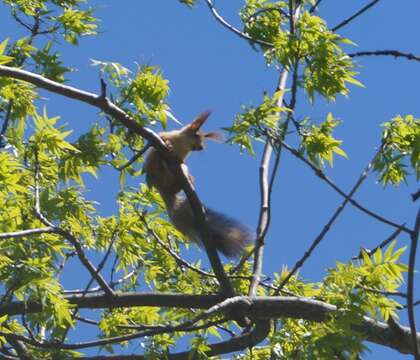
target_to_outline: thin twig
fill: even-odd
[[[116,327],[121,329],[136,330],[140,331],[149,330],[153,330],[164,329],[168,327],[165,325],[126,325],[128,324],[122,325],[118,325],[117,323]],[[225,323],[229,321],[229,319],[223,318],[223,319],[212,321],[207,322],[201,325],[196,326],[192,326],[183,330],[183,332],[191,332],[199,330],[205,329]],[[100,326],[100,322],[95,320],[77,316],[76,319],[81,322],[96,326]],[[225,331],[227,329],[221,329]]]
[[[146,228],[146,229],[149,233],[161,247],[165,249],[175,260],[176,262],[197,273],[204,276],[211,277],[215,277],[215,275],[205,271],[192,265],[186,261],[182,258],[166,244],[163,242],[153,229],[150,228],[145,220],[144,216],[142,214],[138,214],[143,224]]]
[[[363,259],[363,251],[367,253],[369,255],[367,256],[372,256],[378,249],[382,249],[385,247],[397,237],[403,230],[404,229],[400,228],[398,229],[397,229],[387,238],[374,248],[371,250],[364,249],[360,251],[359,255],[352,258],[352,260],[359,260]]]
[[[420,347],[417,338],[416,326],[414,308],[414,278],[416,257],[416,253],[417,249],[420,230],[420,206],[416,218],[414,229],[411,235],[411,239],[409,259],[408,275],[407,286],[407,309],[410,327],[411,331],[412,343],[414,352],[414,356],[416,360],[420,360]]]
[[[96,269],[96,276],[97,276],[105,265],[107,260],[111,253],[116,237],[116,231],[115,228],[111,236],[111,240],[106,252],[104,256],[98,265]],[[81,294],[82,297],[85,297],[88,293],[92,284],[96,278],[96,277],[92,275],[91,278],[85,287],[84,291]],[[69,325],[63,331],[61,335],[61,342],[63,343],[65,340],[69,331],[70,331],[71,326]],[[75,319],[79,311],[78,309],[74,309],[72,312],[72,319]],[[112,286],[109,287],[113,290]]]
[[[114,284],[114,277],[117,270],[117,266],[119,259],[118,253],[116,253],[114,259],[111,269],[110,276],[110,285],[115,291]]]
[[[412,194],[411,193],[412,199],[412,201],[415,202],[420,198],[420,188],[418,191]]]
[[[267,12],[277,11],[281,15],[287,18],[290,16],[280,7],[268,7],[259,10],[249,16],[245,21],[246,23],[254,19],[260,15]]]
[[[136,152],[132,158],[124,164],[116,168],[119,171],[121,171],[128,167],[143,155],[150,147],[151,146],[150,143],[148,143],[140,150]]]
[[[363,51],[351,53],[347,55],[352,58],[356,57],[367,56],[390,56],[397,57],[395,58],[401,57],[405,58],[409,60],[420,61],[420,56],[409,53],[405,53],[397,50],[378,50],[374,51]]]
[[[98,265],[96,269],[96,273],[99,274],[102,269],[105,265],[112,251],[113,247],[114,244],[117,237],[116,235],[116,231],[115,228],[111,236],[111,240],[106,252],[104,256]],[[92,277],[89,282],[86,286],[86,291],[89,290],[95,278],[93,277]]]
[[[27,29],[27,30],[32,31],[32,27],[24,22],[24,21],[20,19],[17,15],[15,11],[12,11],[12,16],[15,20],[17,22],[22,26]]]
[[[224,19],[218,12],[215,8],[212,0],[206,0],[206,2],[210,10],[216,19],[218,21],[225,27],[240,37],[245,39],[251,42],[252,43],[256,43],[265,47],[273,47],[273,44],[262,40],[252,38],[252,37],[236,28]]]
[[[306,260],[310,257],[312,253],[322,240],[328,232],[335,221],[342,212],[353,196],[362,184],[367,177],[369,172],[375,161],[382,151],[384,145],[382,144],[362,173],[350,192],[345,198],[345,199],[336,210],[333,215],[318,235],[314,240],[311,245],[301,258],[297,261],[292,269],[286,276],[283,280],[278,287],[277,293],[285,286],[292,276],[296,273],[298,269],[302,267]]]
[[[101,286],[103,290],[109,297],[114,298],[115,294],[114,292],[103,278],[97,271],[94,266],[86,256],[79,241],[68,231],[56,226],[47,219],[44,215],[41,210],[40,203],[40,166],[38,156],[38,152],[39,151],[35,150],[35,182],[34,186],[35,190],[35,212],[38,219],[45,225],[54,229],[54,233],[58,234],[64,237],[72,244],[76,251],[78,257],[81,262],[95,279],[100,286]]]
[[[387,291],[381,290],[376,289],[363,286],[357,286],[357,288],[373,293],[386,296],[394,296],[398,297],[407,298],[407,294],[402,292],[391,291]]]
[[[3,123],[2,128],[0,132],[0,149],[4,147],[6,143],[5,135],[8,128],[9,123],[11,114],[11,112],[13,105],[13,101],[11,100],[9,100],[6,111],[5,117]]]
[[[348,18],[344,20],[340,23],[331,29],[334,32],[341,28],[345,26],[368,10],[380,1],[381,0],[373,0],[368,4],[354,14]]]
[[[323,0],[317,0],[316,2],[309,10],[310,13],[313,13],[317,8]]]

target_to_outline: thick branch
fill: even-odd
[[[269,322],[265,321],[259,321],[255,326],[253,330],[245,333],[232,339],[215,344],[209,345],[210,350],[206,352],[207,356],[214,356],[242,350],[254,346],[266,338],[270,329]],[[81,359],[90,360],[106,360],[110,359],[119,360],[146,360],[146,357],[142,355],[111,355],[109,356],[102,356],[84,357]],[[168,360],[188,360],[192,359],[190,351],[173,354],[169,354],[166,356]]]
[[[277,296],[275,297],[236,297],[232,303],[240,313],[255,319],[264,320],[282,318],[293,318],[319,322],[327,321],[330,315],[337,313],[337,307],[320,301],[299,297],[287,297]],[[208,309],[224,300],[220,295],[195,295],[140,293],[131,293],[129,294],[119,294],[115,300],[111,302],[105,295],[68,296],[68,301],[80,309],[108,308],[109,309],[121,307],[149,306],[185,308]],[[365,317],[362,323],[353,327],[357,330],[366,335],[366,340],[392,348],[402,353],[413,353],[411,333],[410,328],[399,326],[400,330],[398,338],[389,325]],[[42,312],[42,304],[31,302],[26,303],[20,302],[0,305],[0,314],[14,315],[27,313]],[[420,333],[416,333],[417,341],[420,342]]]
[[[180,165],[179,159],[174,156],[160,137],[153,131],[140,125],[121,109],[114,104],[106,97],[85,91],[50,80],[40,75],[23,70],[0,65],[0,76],[18,79],[31,83],[39,87],[58,94],[87,103],[100,109],[105,113],[114,118],[133,132],[145,138],[160,152],[167,162],[171,170],[179,181],[190,203],[197,220],[204,245],[214,272],[222,288],[223,293],[227,296],[234,296],[234,291],[225,273],[221,262],[216,250],[212,247],[207,235],[206,224],[203,207],[196,193],[192,187],[186,174]]]

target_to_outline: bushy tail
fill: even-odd
[[[217,250],[221,252],[228,257],[236,257],[240,255],[246,245],[255,240],[255,235],[248,227],[234,219],[206,207],[206,218],[210,239]],[[202,244],[199,232],[195,224],[194,216],[188,200],[175,195],[167,196],[162,194],[165,201],[169,216],[174,225],[177,229],[191,240],[201,245]]]

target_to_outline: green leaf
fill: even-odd
[[[0,64],[6,64],[12,61],[13,59],[13,57],[9,56],[3,54],[6,48],[8,41],[8,39],[5,39],[4,41],[0,43]]]
[[[385,186],[390,184],[394,185],[398,185],[402,182],[407,182],[407,178],[410,174],[408,169],[411,168],[415,175],[417,180],[420,178],[420,120],[411,115],[408,115],[404,117],[398,116],[383,125],[384,128],[382,136],[382,140],[383,144],[381,153],[377,157],[373,165],[374,172],[377,172],[380,182]]]
[[[339,123],[339,121],[335,120],[331,113],[329,113],[325,121],[318,126],[312,125],[303,131],[303,136],[300,150],[307,154],[309,160],[319,167],[323,167],[325,160],[329,162],[331,167],[333,164],[333,155],[336,154],[347,158],[346,153],[340,147],[342,141],[335,139],[332,135],[333,131]]]

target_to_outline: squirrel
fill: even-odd
[[[170,220],[179,231],[191,241],[201,244],[200,233],[196,225],[195,217],[188,200],[184,197],[177,195],[182,189],[180,185],[157,149],[150,148],[145,159],[144,170],[148,186],[156,188],[164,201]],[[209,208],[205,207],[206,219],[210,238],[216,249],[228,257],[236,257],[241,254],[245,245],[253,240],[254,236],[248,227],[234,219]],[[205,111],[198,116],[189,124],[178,130],[158,133],[160,137],[164,140],[169,149],[178,157],[191,180],[192,178],[188,171],[188,167],[183,163],[192,151],[200,151],[204,149],[205,139],[221,140],[221,135],[216,132],[201,132],[200,128],[210,115],[210,111]]]

